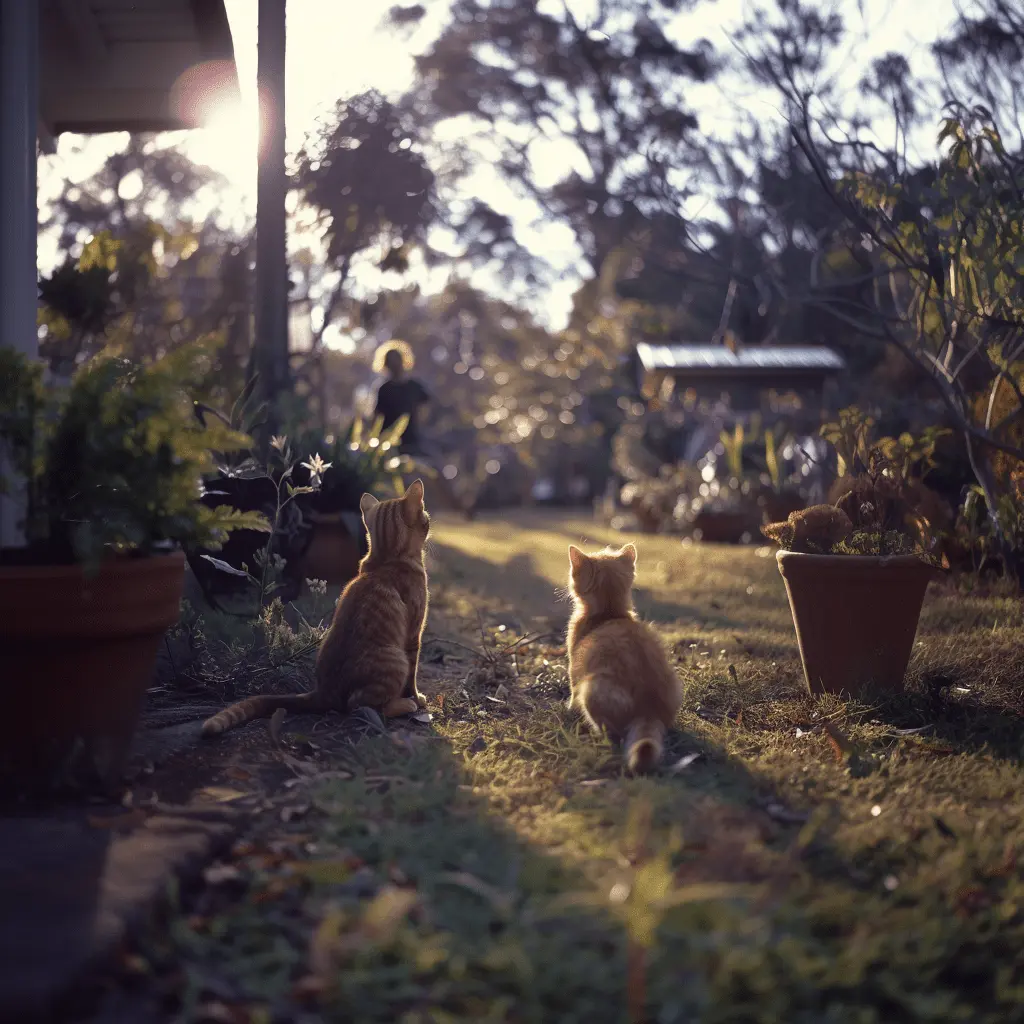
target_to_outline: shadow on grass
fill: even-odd
[[[518,619],[526,608],[535,608],[533,617],[557,629],[564,629],[571,610],[568,602],[559,598],[556,584],[537,570],[533,555],[528,552],[516,552],[504,564],[498,564],[436,541],[431,548],[432,557],[444,568],[439,578],[476,593],[492,605]],[[739,622],[708,607],[656,597],[647,588],[635,587],[634,592],[635,605],[641,616],[661,623],[692,622],[725,629],[743,628]]]
[[[998,758],[1024,763],[1024,682],[1018,684],[1017,692],[1008,692],[970,673],[958,671],[955,665],[919,668],[911,673],[906,690],[902,692],[866,692],[859,700],[869,708],[872,718],[904,733],[914,729],[926,749],[932,749],[937,753],[987,753]]]

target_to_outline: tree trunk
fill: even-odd
[[[1024,587],[1024,554],[1017,549],[1012,538],[1008,537],[999,518],[995,483],[988,465],[984,462],[984,456],[976,451],[972,436],[965,432],[965,439],[968,457],[974,475],[983,493],[990,526],[996,539],[998,549],[1003,562],[1004,575],[1013,578],[1020,586]]]

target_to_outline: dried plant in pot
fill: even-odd
[[[910,500],[912,460],[883,441],[854,452],[847,463],[854,470],[849,488],[835,505],[820,505],[792,513],[786,521],[763,526],[764,535],[779,544],[778,567],[786,585],[807,686],[810,692],[854,695],[868,688],[901,689],[912,650],[927,585],[941,569],[929,523]]]
[[[113,785],[119,778],[164,631],[178,619],[184,572],[183,544],[218,545],[234,527],[261,527],[260,517],[246,516],[228,507],[208,508],[199,502],[202,474],[212,466],[211,451],[246,445],[249,439],[218,425],[205,426],[194,414],[190,393],[209,366],[213,346],[199,341],[144,367],[105,353],[82,366],[68,385],[46,384],[42,366],[9,349],[0,348],[0,455],[4,484],[24,510],[25,546],[0,550],[0,692],[8,725],[0,739],[0,798],[12,799],[71,786],[80,790]]]

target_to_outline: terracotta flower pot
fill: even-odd
[[[344,585],[357,574],[360,560],[368,551],[363,524],[356,513],[337,513],[333,515],[314,514],[311,541],[294,568],[300,578],[319,579],[333,585]]]
[[[758,503],[762,509],[763,518],[765,523],[774,523],[786,520],[791,513],[804,509],[807,504],[803,497],[798,493],[793,491],[784,491],[780,493],[768,490],[760,496]]]
[[[937,571],[915,556],[875,556],[819,555],[779,550],[777,554],[778,568],[786,584],[806,681],[810,694],[828,693],[854,695],[868,686],[900,690],[913,646],[925,592]]]
[[[725,510],[705,510],[698,513],[692,523],[692,530],[701,532],[700,540],[706,543],[739,543],[744,534],[756,535],[760,520],[759,515],[746,510],[739,511]]]
[[[118,781],[137,724],[142,698],[153,673],[158,647],[168,627],[178,620],[184,577],[184,555],[179,552],[149,557],[113,560],[103,565],[96,576],[88,579],[80,566],[0,566],[0,697],[7,726],[0,741],[0,792],[4,797],[48,789],[73,756],[86,755],[81,765],[105,786]]]

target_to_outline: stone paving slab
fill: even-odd
[[[0,1023],[25,1024],[47,1021],[57,1001],[98,965],[111,956],[133,927],[145,920],[151,909],[166,895],[169,879],[194,877],[206,863],[227,848],[244,819],[240,813],[227,808],[159,806],[146,816],[112,806],[56,810],[45,815],[0,818]]]

